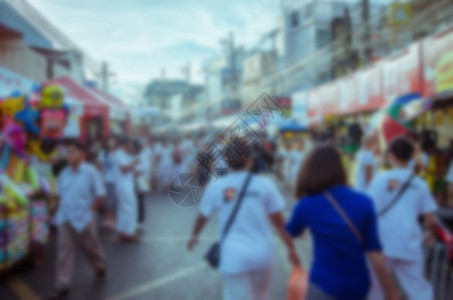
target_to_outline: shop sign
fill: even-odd
[[[413,17],[413,12],[412,5],[411,3],[403,2],[394,2],[389,5],[389,18],[388,18],[390,26],[402,26],[411,24]]]
[[[453,28],[450,29],[433,36],[426,38],[423,42],[423,96],[427,98],[440,94],[444,94],[453,92]]]
[[[16,91],[24,93],[28,93],[32,91],[36,83],[29,79],[22,76],[0,66],[0,97],[5,97]]]
[[[384,104],[389,103],[401,95],[418,92],[421,92],[422,88],[421,73],[422,75],[421,56],[421,43],[416,43],[406,48],[405,50],[398,54],[383,60],[381,64],[382,70],[382,91]]]

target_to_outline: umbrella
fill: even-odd
[[[409,129],[410,121],[417,117],[422,113],[430,109],[433,101],[422,99],[420,93],[410,93],[398,97],[385,108],[381,118],[380,117],[381,123],[380,129],[386,142],[388,142],[398,136],[405,135]]]
[[[297,121],[293,120],[289,120],[291,121],[284,122],[280,127],[279,130],[283,132],[284,131],[291,131],[298,132],[305,131],[308,129],[304,126],[300,125]]]

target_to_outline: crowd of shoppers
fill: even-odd
[[[212,145],[205,140],[186,138],[176,140],[152,137],[136,141],[128,137],[111,137],[103,147],[97,143],[85,145],[77,141],[66,143],[62,152],[69,164],[59,172],[57,185],[60,202],[56,216],[58,235],[57,282],[51,299],[60,299],[68,293],[75,260],[77,245],[81,247],[94,268],[96,280],[101,281],[105,278],[107,268],[96,232],[96,218],[100,209],[104,227],[116,231],[120,242],[139,242],[138,229],[145,219],[145,196],[152,190],[160,191],[169,187],[174,176],[186,172],[197,173],[201,184],[206,186],[188,246],[191,251],[198,242],[199,235],[213,214],[217,212],[221,239],[219,271],[223,275],[223,299],[268,299],[269,285],[274,262],[274,241],[272,233],[273,227],[287,248],[289,262],[294,266],[302,266],[293,239],[301,236],[308,229],[314,241],[313,256],[306,299],[310,300],[401,299],[390,274],[395,274],[401,287],[410,299],[433,300],[433,291],[423,272],[422,243],[434,228],[434,214],[437,205],[424,179],[417,175],[419,163],[415,155],[417,148],[413,141],[405,137],[397,138],[390,143],[383,159],[391,168],[385,172],[379,171],[376,148],[377,138],[373,135],[365,135],[356,156],[358,170],[355,177],[355,185],[350,184],[339,150],[328,142],[309,144],[305,139],[298,138],[284,144],[284,150],[277,152],[277,165],[272,164],[275,147],[266,147],[266,138],[251,146],[245,137],[226,142],[215,138]],[[267,171],[277,169],[283,176],[284,188],[292,190],[298,200],[287,223],[283,214],[287,203]],[[446,178],[453,183],[453,166]],[[423,218],[424,232],[419,224],[419,218]],[[237,149],[245,149],[239,155]]]
[[[378,157],[377,135],[365,135],[356,156],[358,170],[355,176],[355,186],[350,184],[340,152],[333,144],[328,142],[316,143],[307,151],[303,140],[296,139],[294,143],[285,142],[277,157],[277,170],[281,173],[285,188],[292,187],[298,201],[286,225],[281,214],[285,203],[272,181],[259,174],[253,176],[238,210],[234,212],[240,191],[254,164],[247,153],[242,154],[242,160],[238,160],[234,153],[235,144],[226,145],[227,158],[230,150],[235,160],[227,159],[229,174],[207,185],[188,245],[190,251],[197,244],[199,234],[214,212],[218,212],[218,219],[221,236],[231,214],[236,214],[228,234],[221,242],[219,270],[223,277],[224,289],[224,299],[268,299],[269,277],[272,270],[272,256],[273,242],[269,234],[269,228],[273,225],[287,247],[290,263],[297,267],[300,263],[294,244],[288,240],[288,235],[298,238],[308,229],[314,241],[314,260],[310,268],[309,285],[305,300],[402,299],[391,275],[396,275],[398,285],[408,299],[433,300],[433,290],[424,273],[423,243],[434,231],[434,215],[437,205],[424,179],[417,174],[417,145],[407,137],[399,137],[389,143],[383,158]],[[386,171],[379,171],[378,161],[385,161],[390,168]]]

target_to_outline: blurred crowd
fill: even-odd
[[[273,139],[263,133],[259,138],[233,137],[227,143],[221,135],[192,134],[184,136],[150,136],[138,139],[122,136],[111,137],[105,144],[95,140],[84,144],[78,141],[68,140],[61,144],[54,165],[60,202],[54,222],[58,229],[57,283],[51,299],[60,299],[68,293],[74,265],[76,244],[79,243],[96,271],[96,279],[102,281],[105,277],[106,263],[96,232],[96,217],[101,210],[101,226],[117,232],[119,242],[137,243],[145,218],[146,197],[151,192],[167,191],[176,176],[186,173],[195,174],[200,186],[205,188],[188,248],[192,250],[198,242],[198,236],[214,212],[219,213],[220,242],[218,250],[222,258],[217,266],[224,278],[224,299],[267,299],[270,277],[273,266],[274,241],[270,227],[274,227],[287,248],[290,263],[296,268],[301,268],[302,264],[291,237],[300,237],[308,228],[314,240],[314,260],[310,269],[307,299],[400,299],[389,273],[394,273],[409,299],[433,299],[433,289],[424,276],[422,245],[436,240],[436,218],[434,214],[440,204],[445,204],[448,196],[435,198],[429,182],[429,156],[436,151],[432,139],[410,135],[392,140],[382,152],[377,134],[366,134],[361,137],[354,159],[339,146],[338,142],[323,135],[302,135],[287,139]],[[288,193],[298,200],[290,219],[286,221],[283,213]],[[453,166],[443,180],[453,186]],[[280,179],[283,188],[278,189],[275,179]],[[355,172],[351,170],[350,160],[355,164]]]

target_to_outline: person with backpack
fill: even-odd
[[[199,214],[194,225],[192,236],[188,242],[187,246],[190,252],[198,242],[198,237],[202,230],[213,213],[217,211],[222,239],[218,247],[210,248],[219,251],[209,251],[208,260],[212,266],[217,265],[223,279],[223,300],[229,300],[248,299],[259,300],[267,299],[275,252],[271,224],[275,227],[280,237],[284,242],[288,250],[288,256],[293,265],[300,265],[299,259],[292,241],[284,229],[284,221],[282,213],[285,203],[275,184],[269,179],[261,175],[257,175],[250,172],[253,163],[252,148],[246,138],[235,138],[226,145],[226,160],[230,169],[229,173],[209,183],[203,195]],[[220,258],[215,261],[215,256]]]
[[[435,219],[433,214],[436,210],[437,206],[425,181],[416,174],[409,164],[415,153],[415,148],[412,142],[406,137],[398,137],[391,141],[388,147],[387,160],[392,166],[391,170],[377,174],[372,181],[367,191],[368,195],[373,199],[378,216],[379,231],[387,264],[390,270],[394,272],[409,299],[414,300],[433,300],[433,291],[431,286],[424,276],[424,261],[422,247],[424,236],[422,229],[419,223],[419,217],[423,217],[425,227],[429,232],[435,229]],[[379,283],[373,281],[373,286],[369,300],[384,299]]]
[[[295,189],[296,195],[299,200],[286,227],[287,232],[294,237],[299,237],[309,228],[314,241],[314,259],[309,276],[309,283],[306,300],[365,300],[371,287],[371,275],[369,271],[367,260],[370,262],[384,288],[387,300],[399,299],[398,294],[392,283],[385,265],[385,258],[382,252],[377,230],[376,214],[371,199],[364,194],[354,190],[347,185],[347,176],[338,150],[328,142],[316,146],[308,153],[300,170]]]

